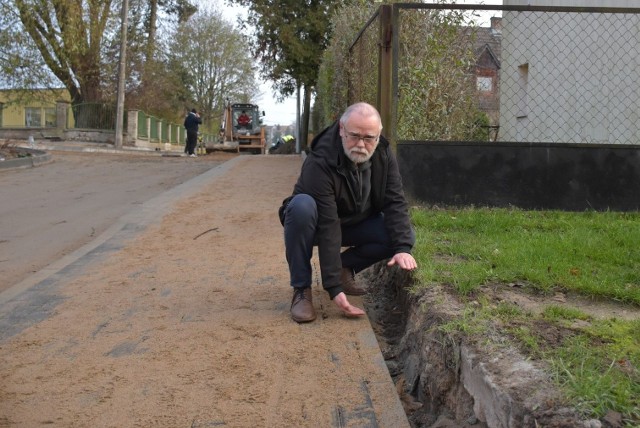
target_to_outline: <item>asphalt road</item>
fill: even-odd
[[[159,154],[54,152],[52,162],[34,168],[0,170],[0,292],[10,288],[54,261],[86,244],[105,230],[119,218],[144,202],[218,165],[235,155],[225,153],[213,154],[196,158],[176,157],[164,157]]]

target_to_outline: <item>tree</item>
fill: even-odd
[[[399,28],[392,29],[399,34],[399,44],[397,76],[399,88],[396,100],[396,134],[403,139],[425,139],[464,140],[476,138],[483,122],[477,106],[474,76],[471,70],[476,60],[473,48],[474,35],[470,28],[474,26],[471,14],[460,11],[446,11],[431,9],[405,9],[400,13]],[[324,124],[336,119],[347,103],[347,88],[351,89],[351,97],[372,103],[376,102],[378,87],[377,64],[379,52],[378,26],[371,27],[360,36],[356,51],[349,54],[349,48],[377,6],[369,0],[355,0],[350,4],[338,9],[332,19],[333,32],[331,42],[323,58],[316,102],[318,120]]]
[[[110,0],[94,0],[83,10],[83,3],[63,0],[15,0],[15,5],[22,26],[39,52],[43,61],[51,72],[65,87],[69,92],[73,103],[102,101],[103,78],[101,74],[102,66],[101,50],[106,29],[114,13],[118,15]]]
[[[44,65],[38,51],[27,33],[18,30],[22,28],[18,12],[13,3],[7,0],[0,0],[0,85],[4,88],[49,88],[62,85],[57,79]],[[23,91],[16,100],[20,100],[30,93]]]
[[[235,29],[231,23],[227,22],[217,10],[201,10],[180,26],[170,47],[169,68],[177,73],[186,91],[182,101],[185,109],[196,108],[202,112],[204,127],[212,131],[217,131],[214,127],[215,120],[222,117],[225,99],[237,102],[248,102],[259,92],[255,76],[256,71],[251,56],[247,41],[240,31]]]
[[[322,54],[328,43],[331,31],[330,18],[333,9],[342,2],[335,0],[230,0],[234,3],[248,7],[249,12],[245,27],[254,27],[252,46],[253,55],[261,62],[260,72],[265,79],[272,81],[281,98],[291,95],[299,88],[303,88],[303,114],[300,133],[302,148],[306,147],[309,124],[310,100],[318,79],[318,70],[322,60]]]
[[[249,50],[241,48],[247,44],[240,32],[222,19],[219,13],[207,11],[195,16],[195,8],[186,0],[130,0],[130,12],[128,16],[126,104],[128,108],[137,107],[156,115],[173,119],[180,118],[186,106],[197,106],[209,120],[221,115],[224,97],[240,101],[248,101],[256,92],[255,73]],[[66,88],[74,105],[89,102],[115,102],[117,82],[117,60],[119,53],[120,4],[114,4],[112,0],[0,0],[0,82],[4,87],[24,88],[27,95],[32,88]],[[76,117],[76,124],[82,126],[82,118]]]
[[[480,123],[476,97],[475,80],[472,70],[476,60],[473,45],[475,35],[469,30],[473,25],[473,20],[464,11],[458,10],[446,11],[423,9],[404,14],[400,23],[400,48],[398,66],[399,94],[397,109],[397,135],[404,139],[455,140],[468,140],[473,138]]]
[[[158,9],[164,9],[165,13],[169,15],[174,15],[178,18],[178,23],[185,23],[193,14],[197,12],[197,8],[186,0],[149,0],[147,11],[144,22],[144,27],[148,36],[146,47],[146,59],[148,62],[153,61],[155,53],[158,15]]]
[[[187,21],[193,14],[197,12],[197,8],[186,0],[143,0],[138,2],[137,14],[138,18],[136,30],[139,42],[135,45],[140,46],[136,70],[140,77],[140,88],[139,92],[146,95],[147,100],[157,99],[155,97],[149,96],[157,86],[159,75],[159,66],[158,49],[159,41],[157,37],[157,32],[159,11],[170,20],[174,16],[177,20],[177,24],[181,24]]]
[[[2,86],[22,89],[64,87],[69,91],[73,103],[112,101],[115,97],[116,60],[119,48],[120,3],[110,0],[75,1],[71,0],[0,0],[0,73]],[[179,21],[187,19],[196,9],[186,0],[132,0],[129,17],[128,69],[134,71],[127,87],[129,92],[142,85],[144,72],[148,67],[152,76],[159,71],[156,59],[157,38],[155,30],[158,23],[158,10],[162,11],[163,20],[170,22],[173,15]]]
[[[323,128],[329,125],[338,118],[348,105],[349,74],[351,70],[349,66],[349,48],[366,22],[372,15],[375,9],[370,0],[355,0],[350,4],[346,4],[335,10],[331,19],[331,25],[333,29],[329,45],[323,54],[322,62],[320,66],[314,110],[315,114],[314,118],[319,126]],[[371,53],[377,55],[377,51]]]
[[[127,77],[125,105],[129,108],[137,108],[153,115],[179,121],[182,111],[182,104],[180,100],[184,98],[185,91],[179,77],[167,64],[168,45],[179,24],[189,19],[198,10],[186,0],[129,0],[130,5],[128,17],[127,48]],[[103,96],[105,100],[115,99],[116,73],[114,61],[105,61],[103,68],[105,78]],[[105,44],[102,54],[104,58],[118,58],[120,47],[120,38],[110,38]]]

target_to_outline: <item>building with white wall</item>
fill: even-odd
[[[534,12],[504,11],[502,22],[502,53],[500,111],[500,140],[517,142],[640,144],[640,13],[563,12]],[[640,4],[637,0],[605,0],[596,2],[584,0],[504,0],[504,5],[561,6],[600,7],[637,8]]]

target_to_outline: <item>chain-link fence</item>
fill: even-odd
[[[375,106],[378,102],[379,68],[379,63],[378,47],[380,36],[380,16],[377,12],[369,21],[364,29],[360,32],[355,43],[350,51],[349,62],[347,73],[349,81],[348,88],[348,97],[351,105],[354,100],[367,102]]]
[[[640,144],[640,8],[458,5],[399,4],[382,6],[362,31],[350,50],[349,102],[366,101],[379,107],[388,136],[393,140],[533,142],[560,143]]]

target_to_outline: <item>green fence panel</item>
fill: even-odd
[[[151,116],[150,119],[150,135],[149,137],[151,141],[159,141],[158,128],[158,119],[155,117]]]
[[[171,129],[170,142],[173,144],[178,142],[179,140],[179,127],[174,124],[172,124]]]
[[[140,111],[138,111],[138,138],[147,138],[149,137],[147,127],[147,116],[144,112]]]
[[[166,121],[162,121],[161,126],[162,133],[161,138],[162,142],[169,142],[169,125]]]

